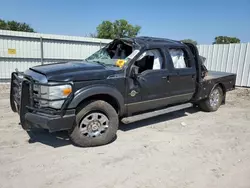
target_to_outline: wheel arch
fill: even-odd
[[[210,96],[210,94],[213,90],[214,88],[219,87],[221,88],[223,93],[222,100],[222,104],[225,104],[226,93],[226,89],[224,84],[221,82],[219,82],[215,84],[212,88],[209,94]]]
[[[223,95],[227,94],[226,93],[226,89],[224,84],[222,83],[218,83],[217,86],[220,86],[223,92]]]
[[[95,100],[102,100],[107,102],[111,105],[112,105],[119,115],[120,116],[121,116],[125,113],[124,104],[124,98],[120,92],[116,89],[112,87],[108,86],[90,86],[92,87],[84,88],[83,88],[77,91],[73,99],[69,105],[68,108],[74,108],[76,109],[84,103],[88,101]]]
[[[227,94],[226,93],[226,89],[224,84],[220,82],[219,82],[215,84],[210,91],[209,94],[217,87],[219,86],[222,90],[223,91],[223,95]]]

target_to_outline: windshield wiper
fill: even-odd
[[[106,64],[100,61],[93,60],[95,61],[88,61],[90,62],[94,62],[104,66],[106,66]]]
[[[108,63],[104,63],[100,61],[96,60],[92,60],[87,62],[94,62],[99,64],[103,66],[109,66],[118,67],[114,64]]]

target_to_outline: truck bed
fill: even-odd
[[[210,71],[209,70],[208,75],[203,79],[205,80],[209,81],[207,80],[218,79],[228,77],[230,77],[234,75],[233,73],[222,72],[214,71]]]
[[[235,89],[236,78],[236,74],[232,73],[222,72],[212,71],[208,71],[208,75],[200,82],[199,86],[198,91],[195,97],[195,101],[198,101],[209,97],[210,93],[211,90],[216,86],[220,86],[222,89],[224,93],[225,93],[234,89]]]

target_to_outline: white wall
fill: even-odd
[[[27,69],[32,66],[40,65],[42,60],[44,64],[51,63],[60,61],[77,60],[81,60],[85,58],[89,55],[93,53],[111,41],[111,40],[91,38],[70,36],[54,35],[43,34],[37,33],[17,32],[13,31],[0,30],[0,79],[9,79],[11,72],[18,68],[18,70],[23,71]],[[8,51],[12,49],[12,53]]]
[[[219,71],[235,73],[237,74],[236,85],[239,86],[245,86],[250,87],[250,43],[243,43],[239,44],[227,44],[205,45],[199,45],[198,47],[200,55],[201,55],[207,58],[205,64],[208,69],[208,70],[212,70]]]
[[[111,41],[111,40],[91,38],[70,36],[54,35],[10,31],[0,30],[0,79],[9,79],[11,72],[18,68],[18,70],[23,71],[32,66],[40,65],[42,60],[44,64],[70,60],[80,60],[85,58],[99,49]],[[250,87],[250,43],[242,43],[240,44],[227,44],[205,45],[198,45],[199,53],[207,59],[205,64],[209,70],[223,71],[228,72],[237,73],[237,80],[236,84],[239,86],[246,86]],[[15,53],[10,54],[9,50],[14,49]]]

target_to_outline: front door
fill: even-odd
[[[164,65],[165,59],[162,55],[160,50],[156,49],[152,50],[145,51],[142,56],[138,58],[134,65],[138,67],[139,71],[136,78],[127,77],[127,96],[126,101],[127,109],[130,114],[133,113],[145,111],[154,109],[162,107],[167,105],[165,100],[169,93],[168,72]]]

